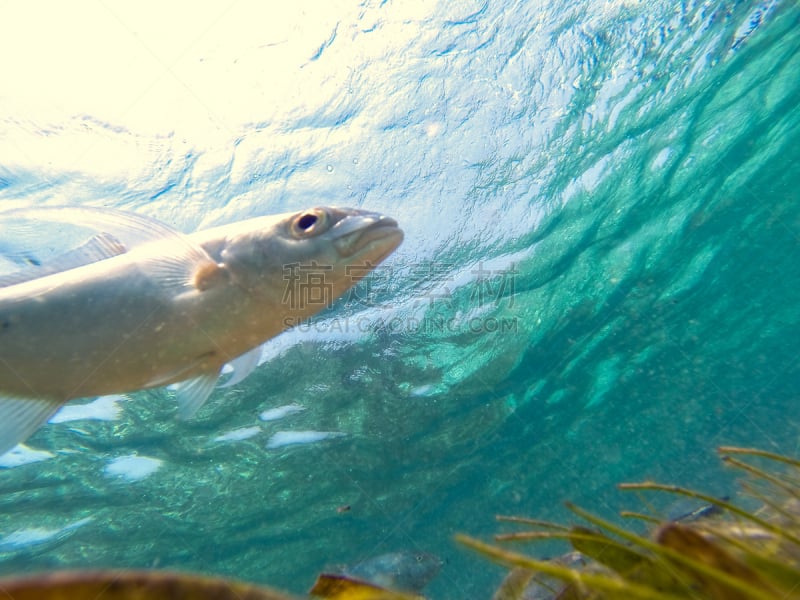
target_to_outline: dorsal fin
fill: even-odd
[[[104,232],[110,234],[123,243],[129,250],[144,243],[168,239],[178,240],[186,236],[174,228],[149,216],[116,209],[79,206],[64,206],[62,207],[37,207],[14,209],[0,212],[0,225],[14,235],[10,237],[17,240],[16,245],[20,247],[33,246],[41,234],[42,230],[53,224],[59,224],[58,236],[62,230],[67,233],[76,230],[88,231],[89,235]]]
[[[0,288],[17,284],[79,267],[125,253],[127,249],[123,243],[112,235],[107,233],[99,233],[77,247],[42,265],[29,267],[0,277]]]
[[[18,237],[11,246],[26,247],[37,240],[31,232],[55,223],[66,231],[89,230],[117,240],[110,246],[125,253],[136,254],[146,274],[152,277],[158,284],[174,293],[198,289],[195,285],[195,274],[200,272],[208,276],[200,282],[210,285],[225,281],[225,275],[202,247],[187,236],[166,224],[146,216],[113,209],[70,206],[66,207],[16,209],[0,213],[0,224]],[[7,276],[12,278],[5,286],[65,271],[62,265],[52,274],[33,267],[33,274],[20,275],[13,273]],[[74,264],[84,261],[80,266],[86,266],[87,256],[99,251],[104,242],[110,242],[110,238],[104,238],[72,258]]]

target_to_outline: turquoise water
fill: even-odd
[[[37,28],[35,15],[16,14],[15,51],[28,59],[12,69],[0,96],[0,197],[4,206],[74,203],[136,210],[186,231],[319,204],[362,206],[393,215],[406,231],[406,243],[359,290],[310,323],[267,344],[262,366],[238,386],[218,390],[194,421],[180,423],[167,390],[103,400],[106,420],[70,420],[46,426],[29,440],[28,463],[0,470],[0,573],[92,566],[179,568],[232,576],[304,593],[320,570],[396,550],[430,551],[446,562],[427,592],[434,599],[489,597],[503,573],[453,543],[457,531],[486,538],[500,529],[495,513],[568,520],[564,499],[609,517],[621,508],[643,510],[641,499],[617,492],[616,482],[652,478],[731,495],[736,488],[713,454],[719,444],[742,444],[795,454],[798,446],[800,242],[800,10],[795,2],[654,3],[587,1],[567,3],[333,3],[313,14],[261,15],[248,2],[185,17],[179,33],[174,22],[107,6],[92,20],[70,13],[81,42],[56,49],[59,31]],[[343,433],[315,443],[267,449],[272,434],[286,429]],[[267,409],[296,404],[304,408],[273,422],[258,418]],[[56,36],[51,52],[40,52],[36,36]],[[214,441],[240,428],[247,439]]]

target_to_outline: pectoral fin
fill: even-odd
[[[248,376],[258,365],[262,354],[262,347],[258,346],[233,360],[229,363],[233,369],[233,374],[225,383],[220,385],[220,387],[229,387],[238,383]]]
[[[216,385],[219,375],[218,373],[199,376],[182,382],[175,387],[178,404],[178,417],[182,420],[187,420],[192,418],[212,393]]]
[[[51,400],[16,397],[0,395],[0,455],[4,454],[18,444],[24,441],[53,415],[60,407],[61,403]]]
[[[150,277],[170,296],[192,291],[203,291],[222,278],[221,267],[210,258],[200,246],[188,243],[180,247],[170,243],[168,244],[152,244],[144,249],[138,260],[140,269]]]
[[[196,289],[200,291],[204,291],[225,283],[229,280],[229,273],[223,266],[212,261],[204,261],[195,271],[193,277],[193,284]]]

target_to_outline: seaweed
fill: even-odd
[[[584,523],[567,525],[518,516],[497,516],[498,520],[518,526],[522,530],[496,535],[493,544],[462,535],[456,537],[461,543],[510,569],[491,600],[766,600],[800,598],[800,461],[761,450],[722,446],[722,463],[743,473],[742,492],[759,503],[757,510],[747,510],[729,498],[720,498],[678,486],[649,482],[619,485],[620,489],[634,491],[651,507],[644,496],[651,493],[678,495],[702,504],[679,518],[667,519],[659,515],[620,511],[620,515],[646,527],[644,534],[636,533],[570,503],[566,506]],[[152,571],[93,571],[44,574],[0,580],[0,589],[17,600],[116,598],[120,600],[175,598],[292,600],[289,596],[262,586],[199,575]],[[322,573],[309,593],[314,597],[335,600],[424,600],[423,596],[389,589],[345,575]],[[566,541],[573,550],[551,560],[537,559],[508,547],[549,540]]]
[[[457,536],[458,541],[493,561],[509,567],[510,571],[494,595],[493,600],[529,600],[550,598],[560,600],[652,599],[765,600],[800,598],[800,460],[761,450],[733,447],[720,447],[723,464],[743,472],[742,491],[761,503],[757,510],[749,511],[732,501],[677,486],[649,482],[618,485],[621,490],[674,494],[704,503],[704,507],[679,520],[669,520],[659,516],[623,511],[619,515],[645,523],[649,530],[646,535],[640,535],[569,503],[567,507],[586,524],[572,526],[515,516],[500,516],[499,520],[527,526],[533,529],[497,535],[493,545],[464,535]],[[567,540],[573,551],[553,560],[538,559],[507,548],[509,544],[531,543],[554,539]]]

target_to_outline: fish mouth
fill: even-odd
[[[349,215],[337,223],[331,229],[331,233],[334,237],[333,244],[340,256],[347,258],[357,255],[376,264],[382,261],[398,247],[403,240],[404,234],[394,219],[378,213],[363,213],[356,215]]]

